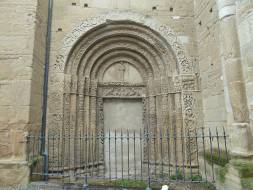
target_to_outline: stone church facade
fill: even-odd
[[[190,133],[195,134],[197,129],[226,129],[229,135],[229,151],[234,160],[253,165],[253,23],[253,0],[247,0],[71,0],[2,0],[0,4],[0,167],[0,184],[17,185],[28,183],[30,171],[26,161],[27,154],[26,139],[27,134],[35,134],[71,136],[90,132],[100,134],[116,129],[152,131],[159,129],[173,128],[179,133]],[[240,189],[242,180],[232,163],[225,187],[229,189]],[[71,143],[70,152],[75,155],[76,145]],[[127,111],[121,113],[116,110],[120,105]],[[238,184],[229,185],[233,179],[238,179]],[[189,155],[194,156],[194,150],[189,150]],[[114,120],[114,114],[118,119]]]

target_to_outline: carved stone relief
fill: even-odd
[[[142,87],[109,87],[111,88],[106,87],[108,88],[103,88],[103,92],[102,96],[105,97],[117,97],[115,98],[120,97],[141,97],[145,95],[143,91],[144,91]]]
[[[61,125],[50,122],[49,130],[57,127],[64,136],[74,136],[78,134],[88,134],[93,133],[97,135],[104,135],[104,115],[103,102],[105,98],[135,98],[142,99],[143,107],[143,119],[142,128],[145,133],[156,131],[158,128],[164,130],[169,129],[169,132],[176,131],[193,133],[197,126],[197,121],[198,111],[196,93],[198,93],[198,77],[193,72],[193,67],[192,63],[184,51],[184,48],[178,43],[176,34],[168,27],[160,24],[149,17],[148,22],[146,17],[137,13],[126,11],[113,11],[85,21],[75,27],[71,33],[65,37],[60,51],[56,58],[56,62],[50,67],[52,75],[59,73],[64,73],[65,78],[60,79],[59,84],[65,84],[60,86],[62,94],[51,93],[49,97],[50,101],[56,102],[58,105],[50,107],[50,113],[56,113],[63,117],[63,122]],[[82,150],[90,153],[87,157],[88,161],[95,155],[95,151],[66,140],[62,142],[62,151],[66,161],[65,165],[71,163],[72,167],[74,160],[69,155],[69,148],[64,145],[71,144],[71,156],[80,157],[76,152]],[[196,146],[193,139],[189,139],[184,143],[187,148],[186,159],[193,158]],[[103,148],[103,141],[90,142],[94,143],[96,147]],[[108,19],[116,23],[115,24],[104,26]],[[97,161],[103,160],[103,154],[96,156]],[[155,155],[155,146],[151,149]],[[121,22],[121,20],[127,20],[130,22]],[[53,87],[54,81],[50,81]],[[91,33],[91,29],[96,29]],[[176,154],[173,159],[177,159]]]
[[[103,76],[103,82],[113,82],[117,81],[122,82],[139,83],[143,82],[142,76],[140,75],[139,71],[130,64],[129,63],[124,61],[119,61],[121,62],[117,62],[110,66],[105,72]]]

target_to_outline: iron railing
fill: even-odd
[[[215,130],[197,130],[176,132],[172,132],[168,129],[164,130],[156,130],[155,132],[131,131],[111,131],[100,133],[93,133],[93,132],[71,136],[65,136],[53,134],[44,137],[33,135],[27,136],[27,158],[28,162],[31,167],[31,173],[33,178],[43,177],[43,179],[54,178],[67,182],[85,178],[89,179],[132,180],[147,181],[149,184],[153,182],[215,182],[215,173],[214,164],[226,164],[229,159],[227,148],[227,135],[223,127]],[[42,142],[46,142],[46,148],[47,152],[46,156],[41,156],[39,151]]]

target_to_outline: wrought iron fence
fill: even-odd
[[[226,164],[229,159],[227,148],[227,135],[224,129],[220,130],[216,129],[212,130],[205,130],[181,131],[180,133],[167,129],[156,130],[152,132],[134,131],[111,131],[100,133],[91,132],[72,136],[65,136],[54,134],[44,137],[33,135],[27,136],[27,158],[28,162],[31,167],[31,173],[33,178],[41,177],[45,180],[52,179],[56,179],[68,182],[85,178],[89,180],[95,179],[126,180],[146,181],[150,183],[155,182],[200,182],[215,181],[214,164]],[[46,152],[42,155],[40,152],[40,145],[45,142]]]

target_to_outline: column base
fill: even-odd
[[[22,161],[4,160],[0,160],[0,187],[15,187],[19,186],[20,187],[28,185],[30,176],[30,169],[28,166],[27,162]]]
[[[253,146],[252,148],[253,142],[253,137],[251,132],[249,123],[233,123],[231,128],[230,130],[229,137],[231,145],[231,155],[237,157],[250,158],[252,157],[253,159]]]
[[[215,164],[213,165],[214,169],[214,174],[215,184],[214,184],[218,190],[253,190],[253,162],[251,161],[246,160],[242,159],[234,159],[224,166]],[[208,181],[212,181],[212,165],[208,162],[206,162],[206,167],[204,164],[204,159],[200,157],[200,166],[202,173],[203,171],[202,176],[205,176],[204,172],[204,168],[206,168],[206,172]]]
[[[245,170],[245,167],[252,167],[252,165],[251,163],[247,163],[247,164],[243,161],[236,160],[236,164],[232,162],[233,163],[230,163],[226,166],[222,168],[223,167],[219,167],[217,171],[218,171],[217,176],[218,177],[216,183],[216,185],[217,189],[222,190],[252,190],[253,188],[253,180],[252,182],[253,177],[250,171]],[[222,181],[218,176],[222,176],[220,175],[224,175],[224,179]]]

